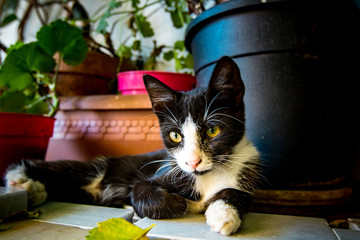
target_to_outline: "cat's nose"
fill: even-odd
[[[195,170],[199,164],[200,164],[202,160],[199,158],[196,158],[186,161],[186,165],[190,166],[191,168]]]

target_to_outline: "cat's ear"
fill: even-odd
[[[143,77],[144,83],[146,88],[154,110],[157,111],[162,111],[163,108],[165,108],[165,103],[168,107],[169,106],[177,102],[178,98],[180,97],[178,92],[175,91],[157,79],[149,75],[145,74]]]
[[[245,91],[245,87],[243,82],[241,78],[240,71],[237,65],[232,58],[225,56],[220,59],[217,63],[214,69],[209,83],[208,92],[208,96],[211,100],[215,97],[219,98],[228,99],[236,102],[237,105],[242,103]]]

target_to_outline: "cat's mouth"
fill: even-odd
[[[198,175],[202,175],[207,173],[211,171],[211,169],[207,169],[209,170],[198,171],[200,170],[195,170],[193,173],[193,174]]]

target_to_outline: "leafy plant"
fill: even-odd
[[[112,0],[99,17],[92,20],[98,23],[96,31],[110,37],[116,23],[116,20],[108,33],[109,24],[108,20],[112,16],[122,15],[122,19],[126,19],[130,33],[120,45],[116,53],[120,60],[120,64],[131,59],[137,69],[154,70],[157,63],[157,59],[161,56],[167,61],[175,60],[175,67],[176,71],[187,71],[191,72],[193,67],[191,54],[187,52],[185,48],[179,47],[179,45],[184,45],[183,41],[177,41],[173,46],[157,45],[157,41],[153,40],[153,48],[149,56],[144,57],[141,37],[148,38],[154,37],[155,30],[152,27],[150,19],[156,12],[162,10],[168,13],[171,20],[175,28],[181,28],[191,21],[186,0],[149,0],[145,1],[133,0]],[[146,15],[145,11],[151,7],[155,8],[155,10]]]
[[[7,55],[0,69],[0,111],[40,114],[45,114],[53,117],[58,109],[59,103],[55,90],[56,86],[56,81],[61,60],[70,65],[76,65],[85,60],[88,49],[87,44],[81,32],[77,27],[73,26],[62,20],[57,20],[47,25],[43,26],[37,33],[36,37],[38,41],[25,44],[19,42],[8,49]],[[53,60],[56,55],[58,60]]]
[[[128,239],[137,240],[147,240],[146,234],[156,225],[154,224],[145,229],[142,229],[123,219],[119,218],[113,218],[97,224],[99,226],[89,231],[89,235],[85,236],[87,240],[101,240],[105,239],[110,240],[130,240]]]
[[[30,13],[34,13],[42,24],[46,25],[49,20],[54,5],[60,6],[66,14],[65,18],[68,22],[81,23],[83,35],[87,41],[90,49],[96,51],[101,51],[111,56],[119,59],[118,71],[123,70],[140,69],[153,70],[157,64],[159,59],[162,58],[167,61],[171,61],[174,59],[176,72],[192,72],[192,55],[183,48],[182,50],[178,47],[180,40],[172,46],[159,45],[153,37],[156,31],[153,27],[150,18],[159,12],[164,12],[168,14],[170,20],[173,24],[174,28],[183,28],[191,19],[190,14],[199,14],[202,8],[202,0],[112,0],[98,9],[95,13],[93,17],[89,18],[86,9],[82,6],[87,4],[86,0],[82,1],[83,5],[77,0],[63,0],[59,1],[47,0],[40,1],[36,0],[32,1],[24,0],[26,3],[22,17],[16,15],[17,6],[22,0],[0,0],[0,27],[7,24],[16,19],[19,21],[18,31],[20,40],[24,40],[24,30],[29,18]],[[114,47],[112,41],[112,34],[120,20],[125,20],[125,24],[130,31],[129,35],[125,37],[125,39],[119,46]],[[144,50],[143,38],[149,39],[153,39],[153,46],[149,53]],[[100,44],[91,37],[98,34],[104,35],[104,43]],[[119,19],[110,24],[109,18],[113,16],[119,16]],[[0,41],[0,49],[5,50],[7,49]]]

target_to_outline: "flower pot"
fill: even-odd
[[[158,79],[164,83],[171,88],[177,91],[187,91],[193,89],[196,85],[196,79],[194,76],[187,74],[169,72],[153,71],[128,71],[124,72],[121,72],[117,74],[118,80],[118,90],[122,95],[137,94],[147,94],[143,81],[143,75],[146,74],[150,75]]]
[[[12,113],[0,113],[0,175],[2,177],[6,169],[9,164],[25,159],[38,159],[42,160],[45,159],[46,152],[49,140],[53,133],[55,119],[53,118],[36,115]]]
[[[158,150],[163,148],[157,116],[153,113],[149,97],[146,95],[109,95],[100,95],[69,97],[61,97],[60,109],[56,115],[56,119],[53,136],[50,140],[48,149],[45,160],[52,161],[61,159],[70,160],[86,161],[101,156],[116,156],[138,154]]]
[[[89,95],[103,94],[116,93],[116,89],[111,89],[111,81],[115,79],[118,64],[118,60],[102,53],[91,51],[88,52],[86,60],[80,64],[75,66],[68,65],[63,62],[61,62],[57,81],[56,90],[59,96],[66,96]]]
[[[218,5],[204,12],[188,25],[185,41],[187,49],[193,53],[195,71],[199,87],[207,86],[216,61],[224,55],[231,56],[239,66],[245,85],[246,129],[248,136],[261,152],[264,165],[264,173],[272,188],[287,188],[313,182],[329,181],[345,174],[356,149],[355,138],[358,118],[352,116],[359,99],[355,90],[359,75],[356,64],[359,54],[359,15],[357,10],[343,1],[289,1],[285,0],[265,1],[252,0],[248,1],[234,0]]]

